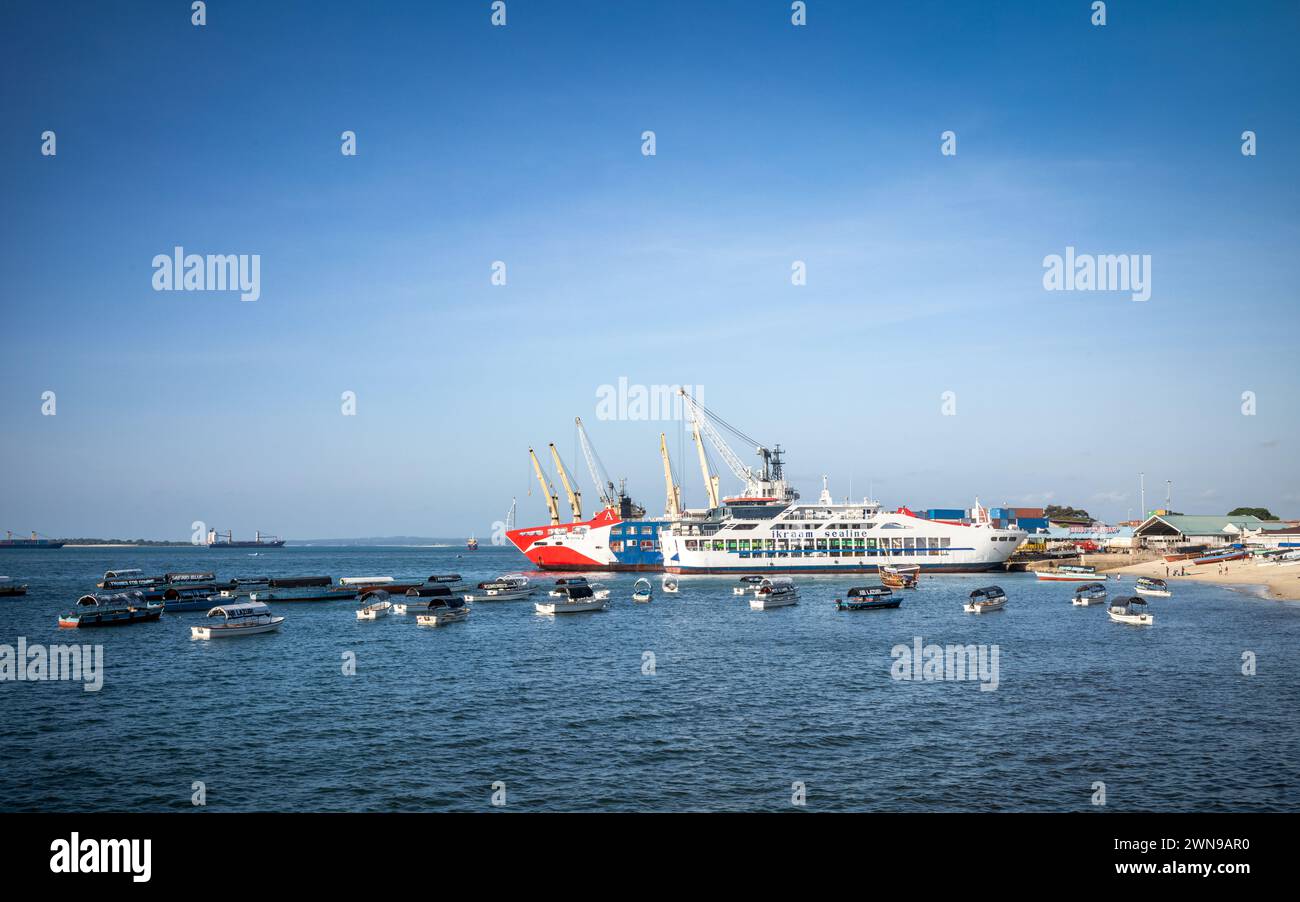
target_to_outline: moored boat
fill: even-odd
[[[880,578],[882,586],[890,588],[916,589],[918,585],[918,576],[920,569],[918,565],[905,566],[901,565],[888,565],[880,568]]]
[[[467,601],[473,602],[480,601],[503,601],[524,598],[530,595],[532,591],[528,577],[521,574],[507,574],[491,580],[478,583],[476,589],[466,592],[463,597]]]
[[[652,588],[648,579],[643,578],[639,578],[634,585],[632,596],[633,601],[639,603],[645,603],[652,601]]]
[[[743,596],[757,591],[763,581],[764,577],[753,575],[741,576],[736,586],[733,586],[733,595]]]
[[[835,600],[837,610],[844,611],[855,611],[898,608],[901,604],[901,596],[896,596],[889,587],[879,586],[850,587],[844,598]]]
[[[208,611],[207,617],[215,621],[214,623],[191,627],[191,638],[205,640],[220,638],[230,638],[277,631],[286,618],[272,614],[269,607],[264,602],[250,601],[219,605]]]
[[[430,585],[408,588],[404,594],[404,600],[392,603],[391,613],[401,615],[423,608],[427,608],[435,602],[442,604],[453,599],[463,601],[462,596],[447,585]]]
[[[1137,580],[1134,589],[1138,594],[1159,597],[1170,597],[1171,593],[1165,580],[1154,578],[1142,577]]]
[[[1095,582],[1099,577],[1094,566],[1080,566],[1064,565],[1050,570],[1036,571],[1036,578],[1041,581],[1058,581]]]
[[[436,627],[465,620],[469,615],[470,607],[463,599],[457,596],[439,596],[430,598],[422,613],[418,613],[416,618],[417,625]],[[418,596],[422,599],[428,596]]]
[[[362,608],[356,611],[357,620],[367,620],[372,621],[386,616],[391,612],[392,604],[389,600],[389,593],[384,590],[370,590],[361,596]]]
[[[164,610],[161,602],[147,602],[142,593],[133,591],[109,594],[90,594],[82,596],[78,601],[76,610],[59,616],[58,625],[64,628],[78,628],[123,625],[158,620]]]
[[[1152,625],[1154,619],[1153,615],[1146,612],[1147,603],[1140,597],[1135,596],[1123,599],[1117,599],[1107,610],[1109,617],[1113,621],[1135,625]]]
[[[1192,562],[1195,566],[1222,563],[1248,558],[1250,553],[1242,549],[1235,549],[1229,551],[1206,555],[1194,558]]]
[[[323,601],[339,599],[340,595],[334,586],[332,578],[328,576],[270,578],[265,588],[251,593],[250,600],[264,602]]]
[[[28,588],[28,584],[21,584],[14,582],[9,576],[0,576],[0,597],[16,597],[26,595]]]
[[[970,593],[968,602],[963,607],[964,611],[970,613],[982,613],[1003,610],[1008,600],[1004,590],[997,586],[990,586],[977,589]]]
[[[550,601],[535,602],[536,613],[550,615],[564,613],[606,610],[609,600],[596,598],[590,586],[582,584],[571,584],[563,587],[560,592],[552,591]]]
[[[677,579],[670,575],[666,575],[661,582],[662,591],[668,594],[679,594],[679,583]]]
[[[1105,603],[1107,592],[1105,585],[1098,583],[1091,583],[1076,588],[1072,604],[1076,606],[1090,606]]]
[[[166,613],[206,610],[210,609],[223,590],[214,585],[179,585],[166,587],[161,594],[161,600]]]
[[[786,577],[764,578],[759,587],[755,592],[749,603],[751,609],[758,610],[765,610],[798,604],[798,591],[790,578]]]

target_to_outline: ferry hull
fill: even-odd
[[[604,510],[588,521],[516,529],[507,533],[508,540],[539,570],[552,571],[642,572],[660,572],[664,570],[663,557],[659,542],[659,529],[666,524],[660,521],[642,520],[622,520],[614,510]]]

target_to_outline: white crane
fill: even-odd
[[[590,474],[604,507],[617,509],[618,505],[616,489],[590,441],[580,417],[576,417],[575,422],[580,446],[587,463]]]
[[[714,446],[728,467],[745,485],[743,497],[752,498],[765,498],[774,497],[792,500],[795,496],[787,487],[783,478],[780,445],[770,450],[712,413],[683,389],[678,390],[690,410],[693,421]],[[738,438],[754,446],[757,454],[762,458],[763,464],[759,471],[746,465],[730,447],[714,424],[714,420]]]

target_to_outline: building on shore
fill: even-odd
[[[1135,531],[1136,536],[1143,546],[1154,549],[1169,549],[1184,545],[1203,545],[1211,548],[1225,546],[1242,541],[1243,536],[1248,533],[1265,534],[1287,528],[1288,524],[1281,521],[1264,521],[1252,516],[1227,516],[1166,514],[1152,514]]]

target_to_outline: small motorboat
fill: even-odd
[[[372,621],[388,615],[391,611],[393,606],[389,598],[389,593],[385,590],[369,590],[359,599],[364,606],[355,612],[358,620],[368,620]]]
[[[676,577],[670,576],[665,576],[662,580],[661,585],[662,591],[668,594],[679,594],[679,583]]]
[[[602,600],[609,599],[611,594],[611,589],[602,583],[590,583],[589,585],[595,598]]]
[[[639,603],[645,603],[652,601],[652,589],[650,581],[645,578],[639,578],[634,585],[632,596],[632,601]]]
[[[835,600],[837,610],[844,611],[856,611],[897,608],[901,605],[901,596],[895,596],[891,588],[883,586],[850,587],[844,598]]]
[[[1076,588],[1072,604],[1076,606],[1089,606],[1104,603],[1107,595],[1106,587],[1100,583],[1092,583]]]
[[[501,601],[518,599],[527,597],[532,591],[527,577],[521,574],[507,574],[493,580],[477,583],[477,589],[464,593],[464,599],[471,602],[482,601]]]
[[[27,595],[28,584],[19,584],[15,582],[8,576],[0,576],[0,597],[15,597]]]
[[[1006,593],[999,586],[991,586],[977,589],[970,593],[968,602],[963,607],[964,611],[970,613],[983,613],[1001,610],[1005,608],[1007,601]]]
[[[791,579],[785,577],[763,578],[749,603],[752,610],[765,610],[798,604],[798,592]]]
[[[565,586],[558,596],[553,590],[550,601],[535,602],[536,613],[550,615],[565,613],[606,610],[609,600],[596,598],[590,586],[578,584]]]
[[[240,603],[219,605],[208,611],[207,617],[217,619],[214,624],[191,627],[191,638],[204,640],[260,634],[278,630],[285,618],[277,615],[272,615],[269,607],[263,602],[251,601]]]
[[[581,586],[585,587],[589,585],[587,578],[583,577],[569,577],[556,579],[553,589],[549,592],[550,596],[559,598],[566,597],[568,588]]]
[[[1135,596],[1129,598],[1116,600],[1107,610],[1109,617],[1113,621],[1135,625],[1152,625],[1154,619],[1153,615],[1145,611],[1147,604],[1142,598]]]
[[[880,577],[882,585],[892,589],[896,588],[913,589],[918,587],[919,565],[888,565],[880,568]]]
[[[464,601],[460,593],[445,585],[426,585],[420,587],[407,589],[404,598],[408,600],[392,603],[391,613],[397,615],[407,614],[409,610],[417,611],[423,608],[428,608],[435,601],[442,604],[454,599]]]
[[[1138,594],[1143,595],[1161,597],[1171,597],[1171,593],[1165,580],[1154,578],[1141,577],[1137,580],[1134,589]]]
[[[417,625],[436,627],[465,620],[468,616],[470,611],[469,605],[461,598],[457,596],[448,597],[444,596],[430,598],[424,612],[416,615]]]
[[[733,595],[743,596],[757,591],[761,585],[764,578],[760,576],[742,576],[733,588]]]
[[[163,612],[163,603],[146,601],[140,591],[107,594],[90,594],[82,596],[78,601],[76,610],[59,616],[58,625],[62,628],[78,628],[123,625],[158,620]]]

